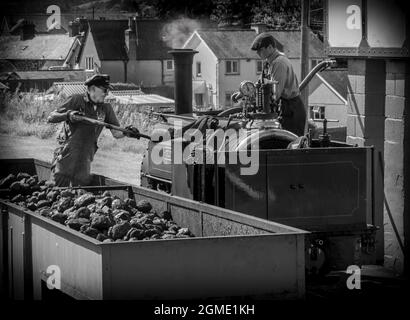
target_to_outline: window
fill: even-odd
[[[166,60],[166,70],[168,71],[172,71],[174,69],[173,60]]]
[[[86,70],[93,70],[94,68],[94,64],[93,57],[87,57],[86,56],[85,61]]]
[[[239,61],[237,60],[227,60],[226,63],[226,74],[239,74]]]
[[[196,75],[197,77],[201,77],[202,73],[201,75],[201,62],[196,62]]]
[[[310,118],[314,120],[317,119],[325,119],[325,107],[323,106],[310,106]]]
[[[230,92],[225,92],[225,107],[228,107],[232,106],[231,97],[231,95],[234,93]]]
[[[256,63],[256,73],[258,74],[262,73],[263,65],[263,61],[261,60],[257,60]]]
[[[196,92],[195,97],[195,103],[196,107],[202,107],[203,105],[203,94],[197,94]]]

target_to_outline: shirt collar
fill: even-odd
[[[273,64],[272,63],[278,56],[283,55],[282,51],[281,53],[276,47],[275,49],[266,59],[266,60],[269,64]]]
[[[103,104],[101,103],[97,103],[93,102],[91,98],[90,97],[88,92],[87,91],[84,95],[84,100],[86,103],[90,103],[92,105],[99,106]]]

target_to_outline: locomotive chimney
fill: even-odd
[[[175,87],[174,91],[175,107],[175,114],[192,113],[192,73],[193,55],[199,52],[191,49],[174,49],[168,52],[173,55],[174,63],[174,71]]]

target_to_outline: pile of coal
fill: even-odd
[[[121,200],[118,196],[113,196],[107,191],[100,195],[93,194],[82,189],[58,188],[50,181],[39,181],[38,176],[31,176],[26,173],[20,173],[16,175],[11,174],[0,180],[0,189],[8,189],[7,195],[10,201],[75,230],[103,242],[135,241],[144,240],[184,238],[194,237],[188,228],[182,228],[173,221],[171,215],[168,211],[156,212],[149,201],[145,200],[136,201],[132,199]]]

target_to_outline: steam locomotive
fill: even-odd
[[[359,147],[332,140],[326,129],[326,120],[318,139],[313,138],[312,127],[305,136],[300,137],[281,128],[276,105],[271,97],[275,95],[275,86],[245,81],[240,84],[241,105],[218,113],[199,114],[192,111],[192,72],[193,50],[181,49],[172,51],[175,64],[175,114],[154,114],[159,120],[155,126],[142,164],[141,185],[177,196],[195,200],[310,231],[306,247],[306,264],[309,272],[313,273],[345,268],[349,265],[375,264],[375,236],[377,228],[374,224],[373,195],[373,147]],[[325,61],[315,67],[301,83],[302,90],[315,73],[332,65],[333,61]],[[176,161],[179,154],[183,154],[182,161]],[[247,168],[252,174],[242,174]],[[196,138],[193,132],[200,133]],[[252,165],[258,168],[252,171]]]

